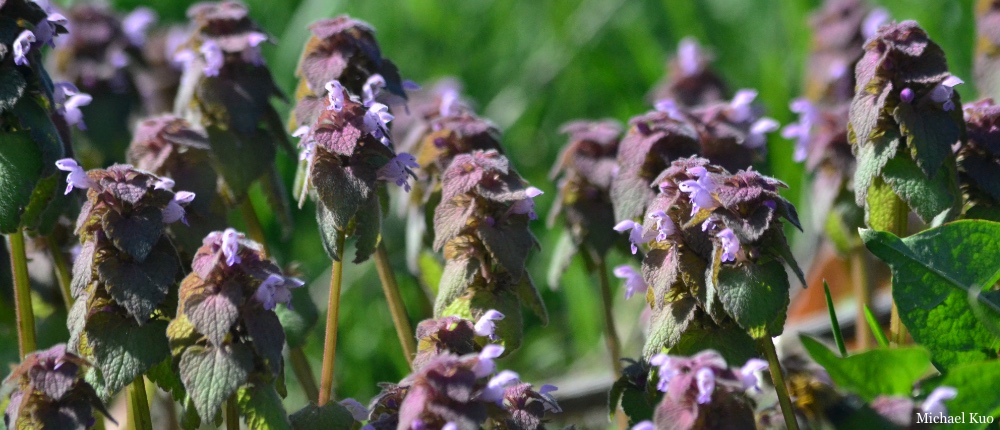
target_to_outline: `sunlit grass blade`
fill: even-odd
[[[879,347],[886,348],[890,345],[887,338],[874,315],[867,305],[864,308],[865,316],[869,326],[875,337]],[[859,327],[856,329],[860,330],[863,328]]]
[[[834,339],[841,354],[844,358],[848,355],[839,323],[827,281],[824,278],[824,291],[831,322]]]

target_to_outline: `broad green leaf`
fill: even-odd
[[[43,158],[38,146],[32,139],[29,132],[25,131],[0,133],[0,232],[7,234],[17,231],[21,224],[21,216],[31,200],[32,194],[40,178],[43,167]]]
[[[316,216],[318,227],[323,246],[329,257],[334,260],[340,261],[344,250],[339,247],[340,243],[337,239],[342,229],[346,228],[346,224],[342,226],[336,223],[330,211],[321,203],[317,201],[316,208]]]
[[[162,238],[150,253],[149,258],[142,262],[127,261],[115,256],[107,256],[97,263],[97,273],[107,290],[117,303],[125,307],[138,323],[142,324],[146,322],[154,310],[166,299],[169,289],[175,282],[179,267],[176,253],[168,239]]]
[[[869,193],[869,189],[880,175],[886,163],[896,155],[900,145],[900,137],[896,131],[887,131],[884,135],[870,142],[860,142],[857,151],[857,167],[854,175],[856,195],[856,203],[860,206],[864,204]]]
[[[169,357],[153,367],[145,374],[147,378],[161,389],[170,394],[174,401],[182,402],[187,394],[177,372],[173,367],[173,359]]]
[[[215,347],[220,347],[239,317],[239,308],[243,300],[241,287],[229,281],[223,285],[218,293],[201,296],[196,296],[186,302],[184,311],[190,321],[200,334],[204,334]]]
[[[977,220],[964,220],[951,223],[902,239],[889,233],[871,230],[861,230],[861,236],[868,249],[891,267],[893,276],[893,295],[903,322],[916,342],[925,346],[931,351],[935,364],[942,368],[949,368],[959,363],[979,361],[996,357],[1000,338],[988,329],[1000,319],[1000,302],[989,293],[981,293],[982,289],[992,289],[997,281],[996,276],[1000,259],[1000,223]],[[976,316],[977,308],[982,315]]]
[[[354,428],[355,420],[348,409],[336,402],[330,402],[322,407],[310,404],[290,416],[291,426],[294,430],[311,430],[315,429],[336,430],[350,430]]]
[[[282,353],[285,343],[285,334],[277,316],[274,312],[258,307],[243,312],[243,319],[245,328],[254,349],[258,355],[258,359],[266,362],[275,376],[279,376],[283,368]]]
[[[696,299],[689,296],[684,296],[676,300],[665,303],[663,307],[659,309],[654,308],[649,330],[643,352],[643,357],[647,359],[660,352],[665,348],[672,348],[680,341],[683,334],[687,329],[697,318],[699,311]],[[707,315],[702,314],[704,320],[708,320]]]
[[[948,183],[955,179],[947,175],[952,169],[946,169],[932,179],[928,179],[917,165],[907,156],[897,156],[888,162],[885,167],[883,173],[884,180],[903,201],[925,222],[929,222],[943,212],[956,206],[958,197],[956,193],[952,193]]]
[[[843,358],[839,357],[819,342],[805,335],[800,335],[800,340],[810,356],[828,372],[832,380],[838,387],[858,394],[867,402],[880,395],[910,396],[915,383],[932,370],[929,351],[921,347],[911,347],[891,349],[875,349]]]
[[[243,417],[249,430],[291,430],[291,424],[282,404],[282,400],[272,385],[256,383],[239,389],[237,397],[240,413]],[[321,428],[329,428],[329,425],[325,425]]]
[[[935,178],[944,163],[954,163],[952,145],[960,140],[962,133],[961,125],[962,120],[961,109],[954,109],[954,113],[926,106],[915,107],[912,103],[899,103],[893,113],[907,142],[907,146],[925,178]],[[946,168],[945,175],[950,171],[955,170]]]
[[[786,316],[789,300],[789,288],[788,277],[784,267],[778,260],[765,261],[762,260],[755,264],[744,264],[734,267],[725,264],[719,271],[718,290],[719,299],[728,314],[755,339],[777,336],[781,334]]]
[[[374,193],[358,208],[358,212],[353,220],[354,228],[351,236],[355,238],[356,254],[353,262],[357,264],[367,260],[375,251],[381,239],[381,230],[382,212],[378,193]]]
[[[154,207],[147,206],[139,210],[134,211],[127,217],[114,210],[109,210],[102,219],[103,227],[107,235],[118,249],[126,253],[137,262],[144,262],[159,240],[165,229],[162,218],[162,209]]]
[[[194,405],[203,421],[213,421],[221,405],[242,385],[247,382],[248,375],[253,369],[253,355],[248,346],[241,344],[233,344],[222,348],[192,346],[185,351],[180,361],[180,375],[186,389],[194,402]]]
[[[986,423],[974,423],[970,418],[970,414],[975,413],[982,417],[989,417],[1000,418],[1000,397],[997,396],[996,381],[1000,380],[1000,361],[993,360],[980,362],[960,364],[948,370],[946,374],[930,382],[925,392],[929,394],[934,388],[941,386],[954,387],[958,393],[955,398],[944,403],[951,415],[957,415],[964,412],[967,422],[949,427],[958,429],[981,429],[991,427]]]
[[[467,288],[471,286],[475,275],[479,269],[480,260],[473,258],[467,259],[455,259],[447,261],[443,270],[438,287],[437,296],[435,304],[435,316],[442,317],[445,309],[453,303],[456,299],[464,294]]]
[[[84,332],[87,343],[93,351],[95,366],[100,369],[107,396],[112,395],[157,364],[170,357],[166,335],[167,321],[158,320],[151,321],[141,326],[137,325],[134,320],[123,317],[112,312],[98,312],[88,318]]]

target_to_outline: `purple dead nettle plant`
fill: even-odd
[[[292,156],[296,154],[277,112],[271,104],[271,97],[285,98],[275,83],[260,51],[271,38],[249,16],[245,5],[232,1],[198,3],[189,8],[188,16],[193,22],[189,39],[180,46],[174,58],[185,65],[173,113],[206,131],[211,148],[212,162],[222,181],[221,196],[232,206],[241,205],[244,217],[257,217],[246,195],[251,185],[259,180],[265,195],[285,235],[291,232],[291,214],[286,192],[274,164],[278,146]],[[252,229],[251,233],[257,241],[265,245],[262,234]]]
[[[401,428],[412,429],[430,428],[479,429],[488,418],[501,429],[544,429],[545,414],[562,412],[551,394],[556,388],[547,384],[535,391],[530,384],[522,383],[516,373],[508,370],[498,371],[494,360],[504,352],[504,346],[489,343],[497,339],[495,322],[505,317],[491,308],[476,322],[454,316],[448,316],[433,320],[426,320],[418,326],[419,351],[414,361],[415,372],[397,384],[382,384],[383,391],[372,401],[369,426],[376,430]]]
[[[94,388],[83,379],[84,368],[90,367],[90,363],[74,354],[66,351],[66,344],[58,344],[47,350],[35,352],[25,357],[21,364],[17,366],[3,382],[5,389],[12,389],[9,402],[4,413],[4,424],[8,429],[24,428],[77,429],[81,430],[91,428],[95,422],[95,412],[99,412],[114,422]]]
[[[134,380],[137,386],[142,386],[142,375],[170,355],[164,332],[175,307],[167,299],[180,277],[181,267],[175,248],[167,235],[167,225],[185,222],[185,206],[193,201],[195,194],[185,191],[172,191],[173,181],[126,165],[116,165],[104,170],[84,171],[73,159],[63,159],[56,163],[60,170],[68,171],[66,193],[77,187],[86,191],[88,198],[81,209],[76,228],[82,247],[73,267],[72,293],[76,301],[69,313],[68,324],[71,337],[68,348],[94,363],[101,373],[88,374],[88,380],[104,395],[109,397]]]
[[[268,407],[283,412],[279,395],[285,396],[282,350],[285,343],[285,333],[274,311],[279,304],[290,306],[292,290],[303,285],[302,281],[285,275],[275,264],[266,259],[259,244],[246,239],[243,234],[230,229],[209,233],[192,261],[192,271],[181,283],[176,317],[167,329],[174,363],[190,401],[203,422],[212,422],[222,404],[232,395],[242,404],[248,402],[276,402]],[[224,373],[213,372],[212,368],[226,368]]]
[[[435,317],[454,315],[476,321],[493,308],[506,317],[496,322],[498,341],[510,351],[520,346],[522,332],[521,305],[529,308],[547,324],[547,316],[544,305],[530,276],[525,269],[527,254],[538,245],[527,224],[536,217],[533,199],[542,192],[528,185],[510,166],[508,159],[494,150],[457,155],[442,175],[441,201],[434,213],[435,250],[443,250],[445,262],[435,305]]]
[[[133,114],[143,110],[137,85],[137,77],[144,63],[142,51],[146,31],[157,19],[148,8],[140,8],[121,18],[105,6],[89,4],[74,6],[66,13],[68,25],[74,30],[57,45],[52,57],[52,68],[56,76],[70,85],[64,85],[66,110],[78,109],[92,119],[86,122],[67,116],[67,123],[83,131],[84,140],[75,142],[79,158],[85,166],[105,166],[112,163],[124,161],[122,157],[129,142],[129,128]]]
[[[668,63],[667,74],[662,81],[655,86],[651,92],[651,101],[670,99],[682,106],[691,107],[723,101],[728,93],[727,85],[722,79],[711,67],[712,55],[704,50],[693,37],[686,37],[680,41],[675,57]]]
[[[767,134],[776,130],[779,125],[775,120],[762,116],[762,109],[754,103],[758,92],[744,88],[738,91],[730,101],[719,101],[691,108],[683,107],[671,98],[657,101],[655,110],[630,119],[630,128],[620,143],[617,158],[619,168],[611,184],[611,196],[615,209],[615,216],[617,220],[638,219],[656,194],[649,184],[675,159],[695,155],[705,157],[713,163],[734,171],[745,168],[762,159],[766,149]]]
[[[218,175],[212,165],[209,141],[203,130],[197,129],[184,119],[169,114],[142,120],[136,124],[133,139],[127,154],[128,161],[138,168],[166,177],[175,178],[177,188],[194,192],[200,197],[186,207],[185,218],[188,228],[175,230],[171,232],[181,253],[190,259],[208,233],[225,228],[226,207],[218,196]]]
[[[839,104],[850,100],[854,93],[854,66],[861,56],[864,43],[875,34],[878,28],[890,19],[885,9],[869,7],[865,0],[826,0],[820,9],[812,14],[809,21],[813,34],[812,44],[806,66],[804,95],[811,101]]]

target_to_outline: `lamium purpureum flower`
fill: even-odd
[[[368,78],[363,86],[362,95],[362,101],[367,105],[374,103],[376,98],[381,90],[386,87],[386,80],[379,74],[374,74]]]
[[[940,83],[933,87],[929,94],[930,99],[937,103],[942,103],[942,110],[949,111],[954,110],[955,106],[953,99],[954,87],[964,83],[964,81],[954,75],[950,75]]]
[[[790,107],[791,111],[799,115],[799,119],[797,123],[789,124],[782,129],[781,136],[787,139],[795,139],[796,143],[793,158],[797,162],[801,162],[805,160],[808,154],[809,146],[812,139],[812,129],[819,119],[819,113],[811,101],[804,98],[797,98],[791,102]]]
[[[213,40],[205,40],[199,48],[199,52],[203,55],[205,62],[203,69],[203,73],[207,76],[215,77],[219,75],[220,70],[224,65],[224,55],[218,44]]]
[[[155,11],[147,7],[138,7],[131,12],[122,19],[122,30],[132,45],[139,47],[145,45],[148,29],[158,22],[158,16]]]
[[[933,390],[921,404],[920,409],[924,412],[933,415],[947,415],[948,411],[944,403],[944,402],[954,399],[958,393],[955,388],[946,386],[939,386]]]
[[[631,220],[622,220],[612,228],[616,231],[621,232],[629,231],[629,240],[631,244],[631,250],[632,254],[636,254],[638,251],[638,246],[646,243],[653,239],[659,233],[655,232],[645,232],[642,224]]]
[[[292,296],[291,289],[302,287],[305,282],[293,277],[287,277],[276,274],[272,274],[260,284],[254,296],[263,306],[267,310],[274,310],[277,304],[281,303],[290,309],[292,308],[291,302]]]
[[[678,183],[678,189],[682,192],[687,194],[692,206],[691,216],[702,210],[712,210],[720,205],[713,195],[719,186],[713,179],[704,167],[693,167],[686,170],[689,175],[696,178],[695,180],[686,180]]]
[[[81,131],[86,129],[83,119],[83,114],[79,107],[88,105],[92,102],[93,98],[88,94],[80,92],[76,86],[68,82],[62,82],[54,85],[54,91],[53,96],[57,111],[63,116],[68,125],[73,126],[77,126]]]
[[[23,66],[27,66],[29,63],[27,57],[27,55],[32,45],[36,40],[34,33],[29,30],[23,30],[16,38],[13,44],[14,61],[16,65]]]
[[[537,220],[537,213],[534,211],[535,205],[533,198],[543,194],[543,191],[530,185],[525,191],[526,198],[517,201],[510,207],[509,212],[515,214],[527,214],[530,220]]]
[[[338,80],[333,80],[326,83],[324,87],[328,93],[327,97],[328,97],[329,104],[327,107],[328,110],[332,110],[339,112],[343,109],[344,101],[344,88]]]
[[[723,253],[721,257],[721,262],[730,262],[735,261],[736,256],[740,249],[740,242],[731,229],[725,228],[715,235],[721,242]]]
[[[378,179],[383,181],[392,182],[401,187],[408,192],[412,189],[408,181],[413,174],[411,170],[421,167],[417,163],[415,157],[407,153],[399,153],[384,166],[377,171],[377,175]]]
[[[519,374],[510,370],[503,370],[491,378],[484,389],[480,393],[480,399],[489,402],[495,402],[498,406],[502,406],[504,390],[511,385],[517,384],[520,380]]]
[[[698,404],[703,405],[710,403],[716,390],[723,390],[729,393],[741,393],[748,389],[759,387],[759,382],[756,373],[768,365],[761,359],[751,359],[740,369],[730,368],[720,354],[713,350],[706,350],[689,358],[664,354],[657,354],[648,361],[657,368],[658,377],[657,390],[668,394],[674,401],[685,402],[689,394],[696,394],[692,397]]]
[[[169,224],[180,220],[183,224],[188,225],[188,222],[185,215],[184,205],[185,206],[193,201],[195,197],[195,193],[184,191],[178,191],[175,195],[173,200],[169,202],[166,208],[164,208],[162,213],[164,223]]]
[[[479,336],[487,337],[492,340],[497,340],[498,338],[495,333],[496,329],[496,325],[494,321],[503,320],[504,316],[502,313],[494,309],[490,309],[483,314],[477,321],[474,326],[475,334]]]
[[[755,90],[749,89],[742,89],[737,91],[730,103],[727,115],[729,119],[735,122],[744,122],[753,118],[753,102],[759,93]]]
[[[487,376],[495,372],[496,368],[495,362],[493,360],[501,356],[506,349],[501,345],[489,344],[484,346],[478,355],[478,359],[473,368],[474,375],[479,378]]]
[[[245,235],[232,228],[228,228],[221,232],[212,232],[204,239],[204,244],[221,241],[221,249],[225,258],[225,261],[228,266],[232,266],[241,262],[241,258],[238,253],[239,245],[240,240],[244,239]]]
[[[664,211],[658,210],[653,212],[648,216],[655,221],[655,228],[657,232],[656,240],[661,242],[667,240],[667,238],[676,232],[676,227],[672,220],[667,215]]]
[[[388,106],[376,102],[369,105],[364,119],[364,123],[366,131],[378,139],[384,144],[388,146],[390,143],[388,132],[388,124],[394,117],[388,110]]]
[[[614,276],[620,279],[624,279],[625,291],[625,298],[628,299],[637,293],[645,293],[648,288],[647,284],[643,278],[641,273],[629,265],[621,265],[614,268],[613,271]]]
[[[63,194],[69,194],[74,188],[87,189],[93,185],[93,182],[77,161],[71,158],[59,159],[55,164],[58,169],[69,173],[66,178],[67,186]]]

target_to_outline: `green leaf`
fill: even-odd
[[[856,195],[856,202],[859,206],[863,206],[868,196],[869,189],[881,173],[884,167],[896,154],[901,143],[898,133],[894,131],[887,131],[884,135],[869,143],[860,142],[857,151],[857,167],[854,175]]]
[[[116,256],[107,256],[97,263],[97,274],[114,300],[121,305],[141,324],[145,323],[153,312],[166,299],[169,289],[175,282],[179,267],[176,253],[169,240],[163,237],[144,262],[123,261]]]
[[[848,355],[844,342],[843,337],[836,314],[835,306],[832,299],[827,281],[824,279],[823,283],[824,285],[824,293],[831,323],[832,330],[835,342],[842,357],[846,357]]]
[[[439,317],[443,316],[444,309],[448,307],[470,287],[479,268],[479,260],[474,258],[469,258],[465,259],[456,259],[447,261],[440,278],[435,305],[435,316]]]
[[[311,430],[315,429],[334,430],[349,430],[353,429],[355,422],[350,412],[343,406],[336,402],[330,402],[322,407],[310,404],[290,416],[291,426],[295,430]]]
[[[958,202],[958,196],[950,190],[949,181],[955,180],[944,173],[928,179],[914,161],[904,155],[900,155],[889,161],[884,168],[883,175],[884,180],[893,190],[923,221],[928,223],[938,215],[954,207]]]
[[[282,328],[280,321],[274,312],[256,306],[254,309],[245,311],[243,315],[244,324],[253,346],[259,358],[264,360],[269,366],[272,372],[276,376],[280,375],[283,368],[282,353],[285,343],[285,334]]]
[[[719,272],[718,285],[719,299],[728,314],[755,339],[778,336],[782,332],[789,302],[789,285],[784,266],[777,259],[765,262],[761,259],[757,264],[748,263],[733,267],[733,265],[723,265]]]
[[[929,352],[922,347],[910,347],[890,349],[876,349],[842,358],[837,356],[818,341],[806,335],[800,335],[801,342],[812,358],[826,370],[835,384],[839,387],[860,395],[864,400],[869,401],[880,395],[910,396],[915,383],[932,370]]]
[[[696,319],[699,311],[697,300],[692,297],[686,295],[676,300],[665,303],[663,307],[658,309],[654,307],[646,342],[643,351],[643,357],[647,359],[660,352],[665,348],[673,348],[681,339],[683,334]]]
[[[146,373],[146,377],[160,388],[171,395],[174,401],[182,402],[187,394],[185,390],[182,382],[177,372],[173,367],[173,359],[169,357],[153,367]]]
[[[13,107],[22,96],[27,83],[23,76],[20,72],[17,67],[6,66],[0,69],[0,113],[6,112]]]
[[[208,140],[211,144],[214,164],[228,187],[236,198],[242,198],[249,188],[251,184],[271,168],[275,158],[275,150],[268,133],[260,131],[248,134],[243,134],[233,130],[224,130],[214,126],[207,127]]]
[[[963,429],[981,429],[989,427],[987,423],[977,424],[968,419],[970,413],[978,413],[979,417],[990,416],[995,418],[1000,416],[1000,397],[997,396],[996,381],[1000,380],[1000,361],[992,360],[988,361],[962,364],[949,369],[946,374],[932,381],[925,391],[929,393],[932,389],[941,386],[954,387],[958,393],[955,398],[944,403],[950,414],[956,415],[964,411],[966,419],[965,423],[952,427]]]
[[[695,324],[691,324],[682,334],[680,340],[667,351],[672,355],[691,356],[708,349],[713,349],[720,353],[728,363],[744,363],[751,358],[760,358],[756,348],[756,342],[741,328],[737,326],[729,319],[725,318],[726,325],[721,326],[717,325],[708,318],[700,318]],[[661,351],[646,350],[654,354]]]
[[[473,288],[444,308],[439,317],[454,315],[475,322],[482,314],[491,309],[495,309],[504,315],[504,319],[497,321],[495,334],[499,339],[497,343],[505,347],[504,355],[511,353],[521,345],[523,333],[523,323],[519,300],[513,292],[507,289],[500,289],[491,291]]]
[[[185,351],[180,361],[180,375],[185,387],[192,399],[202,421],[212,421],[218,412],[221,405],[242,385],[247,382],[248,375],[253,369],[253,355],[248,346],[241,344],[234,344],[221,348],[193,346]]]
[[[166,336],[167,321],[159,320],[151,321],[141,326],[137,325],[134,320],[125,318],[112,312],[98,312],[87,319],[85,330],[87,344],[92,348],[96,367],[100,369],[107,396],[113,395],[157,364],[170,357]]]
[[[141,262],[145,260],[159,240],[165,229],[163,222],[161,209],[147,206],[125,217],[114,210],[109,210],[102,220],[103,228],[116,248],[128,254],[133,260]]]
[[[889,341],[880,324],[867,304],[864,307],[865,319],[880,348],[889,348]]]
[[[239,306],[243,300],[241,287],[232,282],[224,283],[218,293],[206,295],[197,295],[186,302],[184,312],[200,334],[204,334],[215,347],[220,347],[239,317]]]
[[[1000,223],[976,220],[964,220],[951,223],[902,239],[886,232],[861,229],[861,237],[870,251],[888,264],[892,270],[893,296],[903,322],[916,342],[925,346],[932,352],[934,361],[939,367],[948,368],[960,363],[979,361],[996,356],[1000,338],[989,330],[1000,317],[1000,302],[989,293],[982,293],[983,289],[992,290],[997,280],[997,262],[1000,258]]]
[[[961,124],[962,119],[960,109],[955,109],[957,117],[950,112],[926,106],[916,107],[910,103],[899,103],[893,113],[894,117],[899,124],[900,130],[907,140],[907,145],[910,149],[925,178],[934,178],[944,163],[954,163],[952,145],[959,141],[962,135]]]
[[[237,397],[240,413],[244,416],[245,422],[249,430],[291,430],[291,424],[282,404],[282,400],[272,385],[256,383],[239,389]],[[329,428],[328,425],[321,428]]]
[[[368,259],[375,251],[381,239],[381,227],[382,215],[379,194],[373,193],[359,208],[354,220],[354,226],[352,235],[355,239],[356,251],[355,259],[352,261],[356,264],[360,263]]]
[[[346,225],[341,226],[336,223],[330,211],[321,203],[317,202],[316,207],[316,215],[318,227],[323,246],[329,257],[340,262],[344,250],[339,248],[337,238],[342,228],[346,228]]]
[[[38,146],[31,138],[30,134],[25,131],[0,133],[0,232],[7,234],[17,231],[21,224],[22,214],[28,205],[43,168],[42,154]]]

